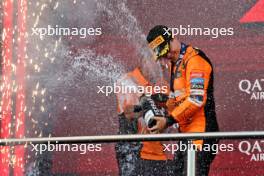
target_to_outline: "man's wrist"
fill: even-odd
[[[142,111],[142,107],[139,105],[134,105],[134,112],[138,112]]]
[[[174,117],[170,115],[166,117],[166,125],[167,127],[171,126],[175,123],[177,123],[177,122],[174,118]]]

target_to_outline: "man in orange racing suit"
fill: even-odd
[[[170,29],[166,26],[158,25],[151,29],[147,37],[147,39],[149,46],[153,51],[155,56],[155,60],[163,67],[168,69],[168,77],[170,77],[170,97],[166,104],[168,112],[170,116],[169,118],[164,118],[156,117],[157,125],[148,130],[155,131],[159,131],[170,125],[173,120],[179,124],[179,131],[183,133],[188,132],[214,132],[219,130],[216,117],[213,90],[213,68],[211,62],[202,51],[180,42],[172,36]],[[208,175],[211,164],[215,156],[212,151],[204,150],[203,151],[205,144],[211,146],[219,141],[213,139],[209,140],[197,140],[193,142],[198,148],[196,164],[196,175],[200,176],[204,176]],[[179,176],[182,175],[186,175],[186,167],[187,151],[177,151],[174,156],[175,166],[175,175]],[[187,141],[183,139],[182,143],[187,143]]]
[[[145,176],[162,175],[164,176],[169,175],[168,166],[169,166],[166,155],[163,151],[164,148],[161,142],[157,141],[153,142],[148,142],[146,141],[141,143],[137,142],[120,142],[116,144],[116,151],[119,169],[119,175],[124,176]],[[119,119],[119,134],[134,134],[139,133],[143,134],[148,133],[147,127],[140,113],[134,112],[134,105],[139,105],[139,97],[143,95],[143,91],[138,89],[140,86],[146,88],[146,87],[150,88],[152,87],[149,83],[144,77],[140,68],[137,68],[132,71],[126,74],[120,79],[116,82],[118,86],[123,86],[132,87],[136,89],[131,92],[121,92],[117,94],[118,107]],[[149,91],[144,93],[153,93]]]

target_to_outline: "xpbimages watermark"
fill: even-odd
[[[51,144],[49,141],[48,144],[31,144],[32,150],[30,151],[38,152],[36,153],[42,154],[45,152],[54,152],[52,151],[61,152],[70,152],[70,151],[74,152],[78,152],[81,154],[85,154],[88,152],[98,152],[102,151],[102,147],[101,144],[58,144],[56,141],[56,144]]]
[[[57,25],[53,26],[49,25],[46,27],[32,28],[32,32],[31,35],[36,35],[42,38],[47,35],[48,36],[78,36],[81,38],[86,38],[87,36],[91,36],[102,35],[102,29],[98,27],[99,28],[92,28],[94,27],[87,28],[83,27],[79,28],[75,27],[76,28],[60,27]]]
[[[231,27],[228,28],[224,27],[219,28],[217,27],[212,28],[206,27],[196,27],[189,25],[185,26],[183,25],[179,25],[179,26],[171,28],[167,28],[169,29],[164,28],[165,31],[163,35],[171,33],[173,37],[178,35],[181,36],[187,36],[185,35],[192,36],[209,36],[214,39],[219,37],[222,36],[230,36],[234,35],[234,29]]]
[[[214,145],[206,144],[195,144],[189,141],[190,142],[186,143],[181,141],[179,143],[173,144],[163,144],[164,150],[162,151],[172,152],[170,153],[175,154],[175,152],[179,151],[183,152],[189,150],[202,151],[211,152],[214,154],[216,154],[220,152],[230,152],[234,151],[234,145],[232,144],[212,144]]]
[[[107,96],[111,95],[112,93],[119,94],[119,93],[124,94],[142,94],[151,95],[152,93],[156,94],[161,93],[165,94],[167,92],[168,88],[167,86],[149,86],[131,85],[118,85],[114,83],[114,85],[112,86],[97,86],[97,93],[105,94]]]
[[[244,140],[237,143],[222,143],[212,144],[212,145],[204,143],[203,145],[201,144],[196,144],[189,141],[190,142],[183,142],[181,141],[177,143],[171,144],[163,144],[164,149],[162,150],[169,153],[174,154],[179,151],[181,152],[185,152],[188,150],[201,151],[210,152],[214,154],[217,154],[221,152],[228,152],[239,151],[242,155],[246,155],[251,162],[264,162],[264,140]]]

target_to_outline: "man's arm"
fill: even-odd
[[[201,108],[203,107],[206,101],[207,97],[207,90],[212,69],[209,63],[207,62],[201,57],[197,55],[189,60],[187,64],[186,73],[186,91],[187,97],[179,106],[175,107],[171,113],[171,116],[179,123],[187,120]]]

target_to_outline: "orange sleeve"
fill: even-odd
[[[188,61],[186,69],[186,97],[187,97],[179,106],[175,107],[171,113],[175,120],[179,122],[187,120],[189,118],[201,108],[203,107],[206,101],[207,95],[207,90],[212,69],[209,63],[208,63],[202,58],[198,55],[193,57]]]

